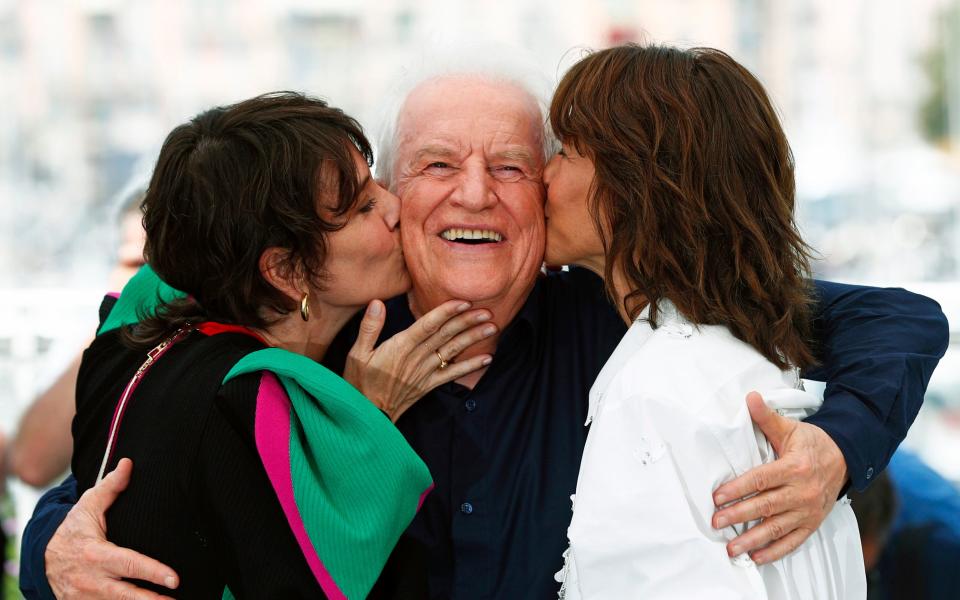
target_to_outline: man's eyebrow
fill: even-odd
[[[456,150],[449,146],[437,144],[430,144],[420,148],[415,154],[414,159],[415,161],[419,161],[428,156],[431,157],[452,158],[456,156],[457,154]]]
[[[522,162],[532,166],[536,163],[532,152],[524,148],[512,148],[497,152],[493,156],[497,158]]]

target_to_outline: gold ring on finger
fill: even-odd
[[[435,352],[440,362],[438,368],[441,370],[445,369],[449,364],[443,357],[438,348]]]

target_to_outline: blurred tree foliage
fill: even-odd
[[[960,77],[960,73],[949,73],[949,69],[956,67],[948,58],[948,54],[957,51],[958,22],[960,22],[960,2],[955,2],[945,8],[938,16],[937,31],[934,44],[921,56],[921,63],[929,84],[928,94],[921,104],[919,116],[921,130],[926,138],[935,143],[942,144],[946,143],[950,134],[950,94],[948,77]]]
[[[948,111],[945,77],[945,58],[942,48],[933,47],[923,58],[923,64],[930,86],[930,90],[920,107],[921,130],[926,138],[933,142],[938,143],[945,141],[948,134]]]

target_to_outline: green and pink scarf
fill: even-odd
[[[262,373],[256,406],[255,423],[256,448],[288,523],[314,576],[328,599],[364,598],[372,588],[398,539],[416,514],[433,485],[428,469],[393,424],[363,395],[343,379],[307,357],[276,348],[268,348],[246,355],[225,376],[224,383],[235,377],[254,372]],[[98,334],[137,322],[164,302],[184,295],[166,284],[146,265],[127,284]],[[228,588],[223,598],[233,598]]]

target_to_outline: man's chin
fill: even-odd
[[[416,297],[425,298],[431,298],[437,303],[450,299],[458,299],[476,303],[491,302],[509,295],[512,286],[517,285],[524,287],[516,278],[503,275],[502,273],[490,274],[471,273],[445,273],[444,279],[420,284],[414,283],[412,292]]]

